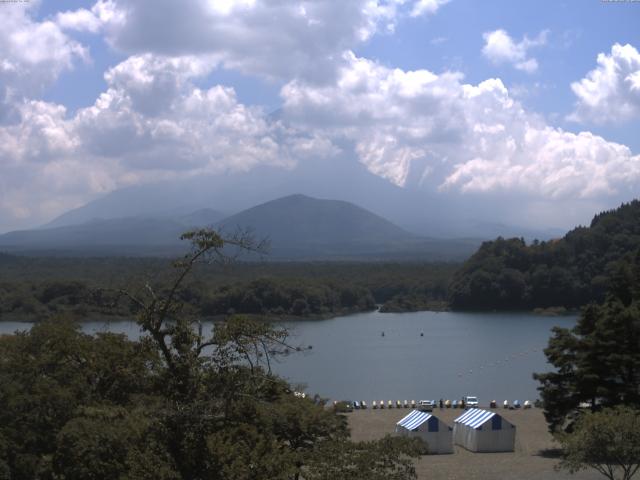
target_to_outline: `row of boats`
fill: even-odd
[[[402,401],[398,400],[394,401],[388,400],[385,404],[385,400],[376,401],[372,401],[371,406],[372,409],[394,409],[409,408],[430,411],[439,406],[439,408],[459,408],[463,409],[467,406],[462,402],[458,400],[441,400],[439,403],[434,400],[420,400],[417,404],[415,400],[408,401],[406,400]],[[334,408],[341,404],[348,409],[367,409],[368,405],[366,401],[346,401],[342,402],[334,401]],[[515,400],[511,403],[505,399],[501,406],[505,409],[518,409],[522,408],[527,409],[532,407],[532,404],[528,399],[521,404],[519,400]],[[489,407],[493,409],[497,408],[497,404],[496,400],[491,400]]]

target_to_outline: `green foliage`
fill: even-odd
[[[22,480],[45,479],[212,480],[322,479],[330,468],[336,478],[388,478],[402,480],[416,478],[409,457],[419,454],[415,445],[393,440],[355,444],[350,442],[345,418],[326,408],[322,400],[296,397],[288,384],[270,372],[272,356],[290,351],[286,331],[273,327],[271,323],[232,316],[205,333],[199,326],[197,310],[185,306],[183,284],[202,260],[228,260],[219,250],[228,244],[244,249],[256,248],[248,237],[220,238],[215,232],[197,231],[184,237],[192,241],[193,251],[175,264],[173,275],[161,289],[149,284],[135,292],[120,291],[136,308],[138,323],[146,334],[138,342],[114,334],[84,335],[73,322],[63,318],[38,323],[28,332],[0,338],[0,479]]]
[[[485,310],[504,309],[527,309],[560,306],[568,308],[578,308],[592,301],[599,302],[603,301],[619,262],[627,255],[640,247],[640,201],[635,200],[616,209],[596,215],[589,228],[579,227],[571,231],[562,239],[546,242],[535,242],[527,246],[522,239],[498,239],[491,242],[485,242],[455,275],[450,286],[450,301],[453,308]]]
[[[154,381],[154,368],[158,359],[154,351],[143,344],[133,344],[120,335],[104,334],[93,337],[80,333],[76,325],[63,319],[37,324],[27,333],[0,337],[0,382],[3,386],[0,396],[0,436],[7,444],[7,463],[12,470],[12,478],[19,479],[36,478],[38,472],[49,469],[48,462],[59,431],[75,417],[77,409],[97,402],[114,406],[129,404],[133,398],[152,390]]]
[[[370,292],[362,287],[328,281],[323,283],[297,280],[290,281],[265,278],[229,287],[223,287],[209,299],[203,302],[202,310],[205,315],[220,315],[232,312],[246,314],[305,316],[321,316],[345,314],[352,312],[371,310],[375,307],[375,302]]]
[[[600,305],[592,304],[585,308],[576,326],[572,330],[555,328],[545,353],[551,365],[557,369],[553,372],[533,375],[542,384],[539,388],[544,405],[546,417],[552,431],[564,427],[572,428],[571,422],[578,414],[578,408],[581,403],[589,405],[594,411],[600,408],[621,405],[640,407],[640,308],[640,284],[638,275],[640,271],[640,254],[636,254],[635,261],[623,264],[613,276],[612,289],[605,302]]]
[[[185,279],[178,293],[182,301],[202,314],[209,316],[224,316],[230,313],[287,317],[322,318],[373,309],[375,304],[384,304],[382,311],[413,311],[423,309],[443,309],[447,299],[447,287],[456,268],[456,264],[315,262],[311,263],[238,263],[231,265],[202,265],[194,275]],[[16,257],[0,254],[0,319],[37,321],[65,314],[71,315],[79,320],[106,317],[134,317],[139,307],[132,302],[118,301],[114,292],[125,289],[136,293],[137,279],[142,278],[159,293],[169,293],[163,290],[171,279],[163,259],[85,258],[81,259]]]
[[[557,436],[563,451],[563,458],[559,467],[573,473],[589,468],[595,469],[610,480],[630,480],[640,468],[640,411],[626,407],[618,407],[594,413],[585,413],[577,421],[573,432]]]
[[[122,478],[128,471],[128,455],[142,445],[150,421],[146,417],[144,410],[134,410],[130,412],[121,407],[87,407],[79,410],[77,415],[66,423],[57,435],[55,452],[52,459],[52,470],[66,480],[84,480],[112,478]]]

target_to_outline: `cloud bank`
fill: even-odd
[[[525,109],[498,77],[471,84],[457,71],[402,70],[354,54],[355,48],[375,35],[391,35],[405,18],[434,14],[448,2],[440,0],[356,0],[347,3],[322,0],[292,4],[275,0],[197,1],[192,2],[100,0],[92,8],[63,12],[42,21],[34,20],[32,5],[12,9],[0,33],[0,168],[0,226],[42,221],[113,189],[152,181],[228,171],[247,171],[261,164],[290,169],[309,158],[344,155],[362,163],[370,171],[399,186],[452,194],[517,195],[539,200],[610,197],[636,191],[640,183],[640,157],[625,147],[588,132],[571,133],[550,125],[541,117]],[[576,119],[614,117],[613,104],[623,105],[625,119],[638,115],[639,55],[635,47],[614,45],[610,55],[599,55],[597,68],[572,87],[578,98]],[[40,100],[41,92],[64,72],[89,59],[88,49],[73,37],[78,31],[103,37],[126,58],[103,73],[106,87],[91,105],[70,114],[64,106]],[[233,69],[280,85],[281,110],[274,116],[259,106],[242,104],[231,86],[210,84],[206,79],[218,68]],[[546,33],[516,43],[504,30],[485,33],[484,56],[497,63],[505,62],[530,73],[538,66],[528,49],[545,44]]]

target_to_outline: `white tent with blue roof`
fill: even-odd
[[[505,452],[514,451],[515,445],[516,427],[497,413],[480,409],[470,409],[454,420],[453,436],[455,444],[474,452]]]
[[[424,440],[427,444],[429,454],[444,454],[453,453],[453,445],[452,428],[430,413],[413,410],[406,416],[397,422],[395,432],[403,436],[412,437],[418,437]]]

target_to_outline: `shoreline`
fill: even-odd
[[[431,308],[416,310],[383,310],[384,304],[376,304],[376,309],[352,310],[330,314],[323,314],[303,316],[284,315],[280,316],[240,313],[236,314],[257,320],[272,322],[312,322],[375,312],[383,314],[396,314],[428,312],[439,313],[447,312],[452,313],[487,314],[491,313],[508,314],[529,314],[544,317],[564,317],[580,315],[580,310],[567,309],[563,307],[537,308],[526,310],[454,310],[448,307],[444,308]],[[106,315],[97,313],[93,315],[87,315],[80,319],[73,319],[81,324],[100,321],[109,322],[119,322],[136,321],[132,317],[115,315]],[[30,316],[6,314],[0,315],[0,323],[10,322],[34,324],[44,321]],[[202,321],[209,322],[223,321],[228,315],[203,316]],[[64,315],[65,311],[60,313]]]

